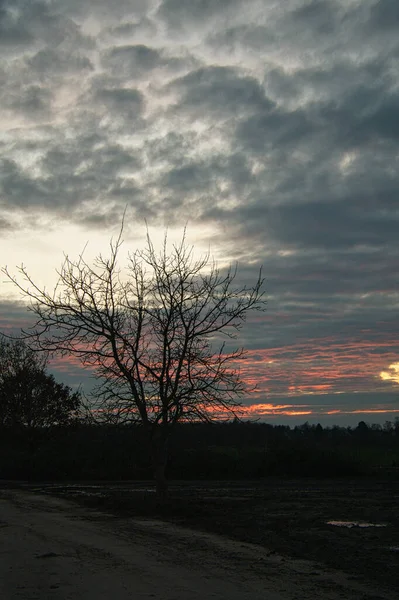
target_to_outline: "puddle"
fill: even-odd
[[[388,526],[386,524],[382,524],[374,523],[359,521],[348,521],[332,520],[327,522],[327,524],[339,527],[354,528],[364,528],[377,527],[379,528]]]

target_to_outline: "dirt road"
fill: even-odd
[[[301,600],[319,598],[330,600],[363,600],[392,599],[392,595],[373,590],[339,572],[328,570],[314,563],[283,557],[258,546],[236,542],[219,536],[196,532],[158,521],[118,518],[84,508],[60,499],[18,490],[0,490],[0,600],[66,600],[78,598],[84,600],[123,600],[127,599],[188,600],[220,599],[237,600]]]

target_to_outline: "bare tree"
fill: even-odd
[[[110,243],[109,257],[99,255],[91,266],[82,255],[75,261],[66,256],[60,271],[58,283],[52,293],[37,287],[24,266],[19,267],[19,277],[11,275],[6,267],[3,271],[29,301],[28,309],[35,314],[36,322],[32,329],[24,332],[25,336],[35,340],[37,347],[50,353],[71,354],[79,357],[83,365],[91,368],[100,381],[96,395],[103,400],[97,410],[113,419],[140,422],[148,434],[158,495],[160,499],[167,497],[167,484],[165,475],[168,439],[174,424],[181,420],[210,420],[217,414],[231,415],[240,404],[240,399],[247,388],[236,365],[244,354],[243,348],[230,349],[250,309],[264,310],[265,304],[261,271],[253,287],[236,286],[236,269],[221,271],[208,254],[197,261],[193,256],[193,249],[186,245],[185,238],[168,253],[166,235],[162,251],[156,252],[148,234],[146,249],[129,255],[127,268],[122,272],[118,265],[118,257],[122,242],[122,229],[118,239]]]

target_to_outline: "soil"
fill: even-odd
[[[171,499],[167,508],[157,509],[151,483],[25,484],[0,486],[0,536],[1,544],[0,597],[5,600],[19,598],[50,598],[63,599],[75,597],[99,599],[149,598],[183,600],[210,598],[288,600],[313,598],[370,600],[399,598],[398,576],[399,556],[399,481],[365,480],[357,479],[321,481],[317,480],[269,480],[262,482],[184,482],[171,485]]]

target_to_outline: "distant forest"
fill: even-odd
[[[399,419],[382,425],[370,425],[362,421],[355,427],[325,427],[306,423],[292,428],[288,426],[236,421],[228,423],[184,423],[177,425],[170,442],[167,472],[170,479],[256,479],[274,476],[297,477],[341,477],[350,476],[399,477]],[[74,422],[67,425],[42,428],[2,427],[0,431],[0,478],[37,481],[54,480],[135,480],[152,478],[152,470],[141,426],[90,425]]]

